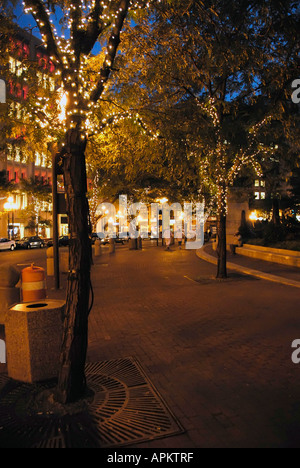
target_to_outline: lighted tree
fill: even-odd
[[[90,171],[97,171],[97,185],[101,187],[101,198],[113,201],[117,199],[120,194],[127,194],[132,200],[137,201],[153,202],[155,199],[165,197],[177,202],[190,201],[198,201],[200,180],[197,176],[196,166],[193,159],[189,157],[186,144],[176,126],[171,114],[169,119],[158,115],[148,115],[145,109],[139,109],[138,103],[125,94],[117,96],[118,105],[114,100],[115,86],[112,86],[112,90],[107,92],[105,96],[106,113],[102,111],[94,115],[93,122],[95,129],[94,135],[91,136],[87,150],[87,160]],[[116,61],[116,67],[119,68],[119,61]],[[94,205],[93,196],[90,205]]]
[[[120,42],[120,34],[130,8],[148,7],[149,5],[139,1],[121,0],[95,0],[87,1],[81,0],[63,1],[24,0],[25,11],[32,14],[38,25],[46,49],[61,77],[62,92],[65,98],[64,114],[61,118],[62,141],[58,141],[60,163],[63,169],[69,219],[70,241],[70,269],[68,279],[65,324],[58,385],[58,399],[64,403],[79,398],[83,395],[86,385],[84,370],[85,366],[88,336],[88,327],[91,256],[91,249],[85,154],[89,131],[89,119],[104,91],[111,74]],[[105,52],[103,61],[92,78],[87,78],[87,65],[94,46],[100,38]],[[51,15],[55,12],[60,15],[65,31],[64,37],[56,32]]]
[[[257,174],[261,175],[261,164],[272,152],[272,146],[265,143],[264,135],[273,120],[289,120],[289,112],[286,103],[290,101],[290,82],[298,76],[298,59],[299,43],[297,39],[299,23],[298,3],[293,1],[232,1],[210,0],[206,2],[183,0],[170,3],[163,3],[156,11],[151,21],[141,21],[128,35],[128,48],[133,55],[137,49],[143,51],[139,55],[139,60],[127,65],[130,70],[128,82],[120,80],[120,86],[135,95],[147,108],[162,113],[173,110],[177,130],[185,133],[184,137],[190,149],[190,156],[196,159],[203,180],[216,189],[218,201],[218,278],[227,277],[226,262],[226,238],[227,192],[243,166],[253,166]],[[122,67],[120,74],[126,69]]]

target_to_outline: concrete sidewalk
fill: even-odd
[[[93,267],[93,280],[95,295],[95,305],[90,318],[90,338],[88,360],[93,361],[133,356],[137,358],[171,409],[186,429],[186,435],[150,442],[141,446],[174,448],[185,447],[245,447],[300,446],[300,415],[298,411],[300,395],[299,369],[291,361],[291,342],[300,336],[300,331],[296,314],[299,308],[299,290],[234,273],[226,283],[214,280],[215,267],[199,260],[193,252],[178,250],[171,252],[144,243],[145,249],[141,251],[118,250],[115,256],[104,255]]]
[[[298,267],[294,267],[271,262],[231,253],[227,251],[227,263],[228,269],[234,270],[244,274],[248,274],[258,278],[294,287],[300,288],[300,271]],[[203,260],[207,261],[215,265],[217,264],[217,252],[213,249],[212,244],[207,244],[201,249],[197,251],[197,256]]]
[[[239,447],[300,447],[300,388],[299,369],[291,360],[291,343],[300,336],[298,315],[299,305],[299,291],[294,288],[231,272],[228,281],[215,281],[216,267],[197,258],[195,252],[175,249],[170,252],[144,241],[144,251],[129,251],[127,246],[118,247],[115,255],[105,254],[95,260],[92,273],[95,301],[90,317],[88,362],[124,358],[131,356],[137,359],[172,411],[186,430],[185,434],[138,445],[138,447],[165,448]],[[65,292],[49,290],[49,297],[60,298]]]

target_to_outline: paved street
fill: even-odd
[[[161,248],[147,247],[143,252],[130,252],[126,249],[119,250],[115,256],[104,255],[96,264],[93,271],[93,279],[96,302],[90,318],[90,344],[88,357],[91,361],[131,356],[137,357],[159,391],[187,431],[185,435],[145,444],[150,447],[255,447],[300,445],[300,393],[299,368],[291,362],[291,344],[300,334],[296,312],[299,308],[299,290],[235,274],[226,283],[213,280],[216,268],[198,259],[194,252],[182,251],[166,252]]]
[[[19,270],[28,266],[32,263],[38,264],[39,266],[46,267],[46,249],[31,249],[27,250],[19,249],[21,250],[16,250],[12,252],[10,251],[0,251],[0,266],[7,265],[11,265],[15,266]]]
[[[94,261],[93,280],[95,303],[90,319],[88,361],[106,360],[131,356],[137,358],[165,401],[186,430],[185,434],[140,445],[139,447],[191,448],[196,447],[300,447],[300,368],[291,361],[291,342],[300,337],[298,314],[300,290],[233,273],[227,282],[214,280],[215,267],[199,259],[193,251],[176,250],[169,252],[145,242],[143,251],[128,251],[127,245],[118,247],[115,255],[105,254]],[[55,292],[49,288],[49,297],[63,297],[64,291]]]

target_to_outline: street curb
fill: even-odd
[[[277,283],[284,285],[293,287],[300,288],[300,282],[281,277],[256,270],[249,268],[241,266],[231,262],[227,262],[227,268],[252,276],[265,280]],[[199,258],[212,264],[217,265],[217,259],[211,255],[205,252],[205,246],[201,249],[197,250],[196,254]]]

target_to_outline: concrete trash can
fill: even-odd
[[[8,373],[9,377],[22,382],[31,383],[48,380],[57,377],[59,366],[59,358],[62,341],[63,323],[65,306],[65,302],[60,300],[46,300],[42,302],[35,302],[23,304],[17,304],[8,311],[5,324],[6,340],[7,363]]]

